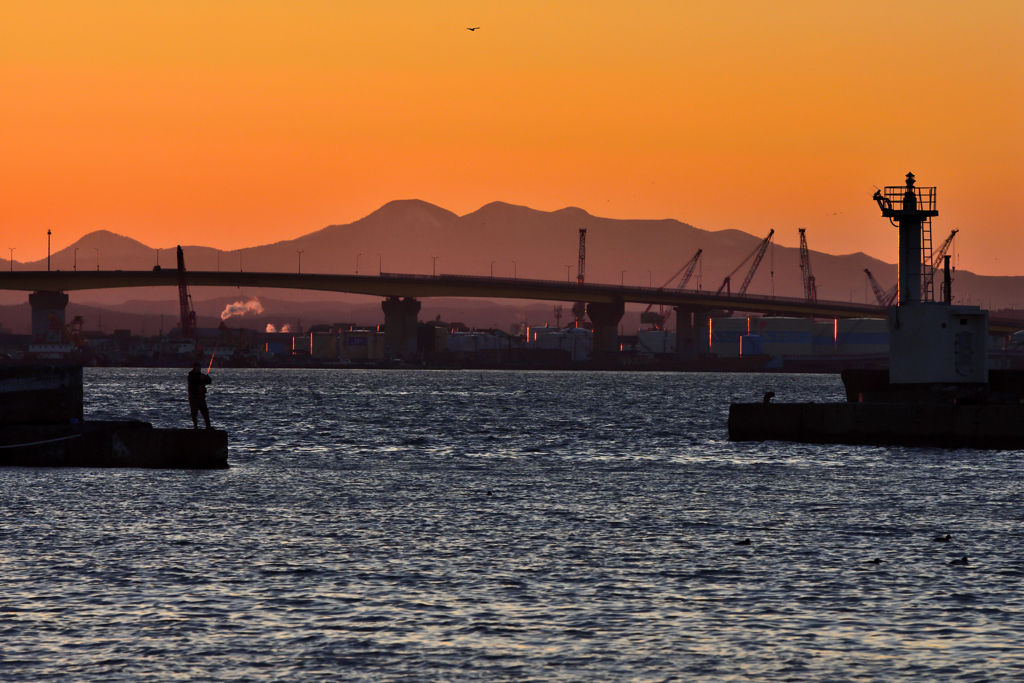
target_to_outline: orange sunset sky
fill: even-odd
[[[15,247],[19,262],[45,257],[45,229],[53,228],[55,250],[96,229],[109,229],[157,247],[196,243],[224,249],[263,244],[360,218],[392,199],[421,198],[463,215],[495,199],[550,211],[570,205],[615,218],[676,218],[708,230],[736,228],[760,235],[775,227],[781,244],[796,244],[796,227],[807,227],[812,249],[840,253],[861,251],[895,262],[897,236],[870,200],[874,185],[899,184],[908,170],[939,190],[938,235],[960,227],[960,267],[984,274],[1024,275],[1024,2],[527,2],[175,2],[3,2],[0,6],[0,248]]]

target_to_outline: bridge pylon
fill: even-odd
[[[392,360],[399,359],[410,360],[418,354],[417,316],[421,308],[421,302],[414,298],[408,297],[401,299],[397,296],[390,296],[382,302],[382,309],[385,315],[385,349],[388,358]]]

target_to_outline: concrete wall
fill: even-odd
[[[940,303],[921,304],[893,307],[890,311],[889,327],[890,333],[890,382],[902,384],[963,383],[986,383],[988,379],[987,346],[988,319],[987,312],[972,306],[952,306]]]
[[[73,419],[81,421],[83,417],[83,382],[81,366],[61,365],[28,366],[16,365],[12,366],[0,366],[0,424],[67,424]]]

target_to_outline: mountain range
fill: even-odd
[[[580,228],[586,228],[586,281],[660,286],[701,248],[702,264],[690,286],[716,290],[731,270],[734,292],[745,275],[749,265],[738,266],[765,237],[736,230],[706,231],[676,220],[622,220],[597,217],[575,207],[547,212],[495,201],[463,216],[419,200],[392,201],[362,219],[343,225],[332,225],[292,240],[229,251],[194,245],[184,246],[186,267],[191,270],[295,271],[314,272],[338,274],[417,273],[460,274],[549,279],[575,279]],[[157,249],[112,232],[97,231],[50,255],[52,269],[91,268],[132,270],[152,268],[158,261],[165,268],[175,266],[174,244]],[[897,278],[897,267],[862,253],[834,255],[811,250],[810,256],[820,299],[874,301],[863,271],[868,267],[884,288],[890,287]],[[756,294],[803,297],[799,249],[772,245],[747,291]],[[956,272],[953,293],[956,300],[997,308],[1018,305],[1024,295],[1024,277],[991,277],[962,271]],[[72,292],[72,302],[106,305],[133,300],[174,300],[174,293],[153,289]],[[271,296],[284,300],[372,303],[366,297],[277,290]],[[196,288],[192,295],[198,300],[256,294],[229,289]],[[25,301],[24,293],[3,292],[0,303],[15,304]],[[14,264],[14,269],[46,269],[46,260]],[[10,262],[0,259],[0,268],[10,268]],[[945,236],[935,235],[936,245]]]

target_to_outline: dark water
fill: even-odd
[[[215,423],[231,431],[231,471],[208,472],[0,469],[0,678],[7,681],[180,679],[225,681],[612,680],[1007,680],[1024,678],[1024,457],[1018,452],[727,443],[725,425],[729,400],[756,400],[769,388],[782,400],[841,400],[839,379],[832,376],[215,370],[210,403]],[[88,417],[140,417],[163,427],[187,425],[183,370],[87,370]],[[967,554],[967,567],[948,565]],[[949,544],[931,541],[949,532]]]

